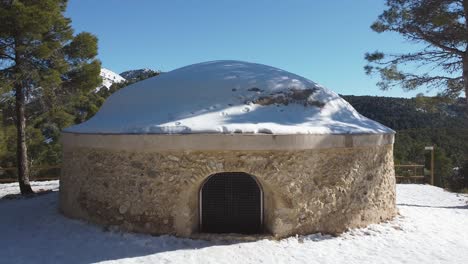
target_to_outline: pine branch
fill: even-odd
[[[460,50],[456,48],[450,47],[437,42],[435,40],[431,39],[431,37],[425,33],[418,27],[413,27],[417,34],[421,36],[420,39],[426,41],[434,46],[435,46],[445,51],[453,53],[458,55],[462,57],[465,55],[465,52]]]

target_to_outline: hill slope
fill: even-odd
[[[103,88],[110,89],[111,86],[115,83],[122,83],[126,81],[126,79],[120,75],[108,69],[102,67],[100,75],[103,81],[101,86],[97,87],[96,90],[97,91],[98,91]]]
[[[160,72],[156,71],[146,68],[142,69],[140,69],[125,71],[119,74],[128,81],[133,82],[146,79],[160,74]]]

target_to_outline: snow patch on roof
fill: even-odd
[[[394,131],[361,115],[348,103],[335,93],[312,81],[284,70],[260,64],[237,61],[213,61],[183,67],[159,76],[147,79],[124,88],[111,95],[96,115],[86,122],[65,129],[66,132],[87,133],[145,133],[168,134],[193,133],[257,133],[280,134],[333,134],[394,133]]]

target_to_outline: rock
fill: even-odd
[[[119,209],[120,214],[125,214],[128,210],[130,206],[129,202],[126,202],[120,206]]]
[[[179,161],[181,160],[177,157],[172,155],[168,155],[167,158],[172,161]]]

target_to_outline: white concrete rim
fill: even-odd
[[[303,150],[312,149],[337,148],[370,147],[374,146],[389,145],[394,143],[394,134],[285,134],[205,134],[84,134],[64,132],[61,137],[61,141],[65,148],[89,148],[115,150],[140,151],[180,151],[203,150],[223,151],[224,150]]]

